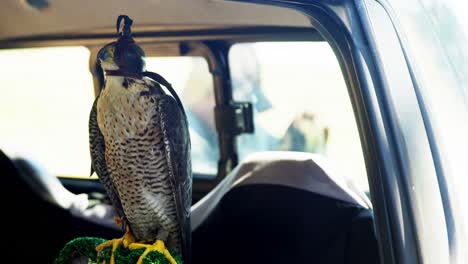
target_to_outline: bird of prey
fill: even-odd
[[[191,240],[190,215],[192,179],[191,173],[190,144],[187,120],[181,101],[168,82],[158,74],[144,71],[144,54],[141,48],[132,40],[130,27],[133,21],[126,16],[119,16],[117,23],[117,32],[121,33],[118,41],[105,45],[98,53],[98,60],[105,73],[104,84],[92,107],[89,123],[90,149],[92,160],[92,172],[95,171],[103,184],[126,230],[123,238],[111,240],[97,247],[98,252],[108,246],[112,246],[114,251],[121,244],[131,249],[143,247],[147,249],[138,262],[150,251],[156,250],[164,254],[172,263],[176,263],[165,246],[181,254],[184,263],[189,263]],[[119,31],[122,18],[124,21],[123,32]],[[116,262],[112,253],[111,263]]]

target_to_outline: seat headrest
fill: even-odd
[[[58,178],[48,172],[39,165],[31,160],[18,157],[12,160],[14,164],[19,171],[19,175],[26,184],[27,184],[31,191],[44,200],[70,213],[74,216],[112,229],[120,230],[115,223],[113,217],[115,214],[113,207],[104,203],[95,205],[90,208],[90,201],[88,195],[84,193],[79,194],[75,194],[65,188]]]
[[[239,167],[239,170],[235,172],[237,180],[235,182],[234,186],[253,184],[272,184],[286,186],[304,190],[339,200],[359,205],[365,208],[370,208],[371,204],[369,200],[362,190],[359,190],[351,179],[340,174],[334,170],[326,158],[320,155],[316,154],[302,152],[280,151],[272,151],[255,153],[246,158]]]
[[[304,190],[338,200],[358,205],[364,208],[371,208],[371,204],[365,193],[358,189],[351,179],[345,178],[332,169],[330,165],[324,157],[316,154],[300,152],[280,151],[270,151],[268,152],[260,152],[252,154],[245,159],[216,187],[208,194],[192,207],[192,229],[195,230],[212,211],[227,192],[235,187],[256,184],[267,184],[284,186]]]
[[[69,209],[73,206],[78,206],[85,209],[88,205],[88,200],[86,195],[76,195],[65,188],[57,177],[51,174],[35,162],[19,157],[13,159],[14,163],[20,172],[20,175],[26,183],[30,186],[31,190],[43,199],[64,209]]]

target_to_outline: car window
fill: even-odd
[[[468,148],[468,75],[468,21],[466,17],[468,6],[463,1],[445,0],[408,1],[392,0],[391,4],[399,21],[400,29],[405,36],[406,50],[410,56],[411,67],[415,72],[419,86],[419,91],[431,129],[430,135],[436,148],[434,155],[440,162],[437,166],[443,196],[448,197],[445,201],[447,208],[448,229],[451,233],[450,242],[451,257],[455,263],[468,263],[468,206],[467,177],[468,165],[466,152]]]
[[[14,156],[18,155],[29,158],[37,162],[50,172],[56,175],[77,176],[90,176],[90,159],[88,137],[88,127],[89,111],[94,99],[93,81],[89,69],[89,50],[83,46],[54,48],[42,48],[7,50],[0,51],[0,79],[2,96],[0,96],[0,148],[9,155]]]
[[[22,156],[33,160],[55,175],[67,177],[88,177],[90,172],[90,159],[88,137],[88,126],[89,114],[94,98],[93,80],[89,68],[90,51],[85,47],[55,47],[51,48],[40,48],[5,50],[0,51],[0,79],[2,96],[0,96],[0,148],[11,156]],[[205,59],[196,57],[151,57],[146,60],[148,70],[160,73],[173,85],[187,109],[192,143],[192,152],[193,172],[202,174],[206,177],[215,177],[217,166],[217,136],[199,137],[204,134],[205,122],[212,122],[213,116],[214,100],[201,103],[198,99],[202,97],[201,91],[212,89],[212,78]],[[216,148],[208,155],[201,155],[206,148]]]
[[[368,185],[363,155],[356,123],[347,89],[337,60],[330,46],[325,42],[260,42],[235,44],[230,51],[229,58],[233,89],[233,98],[238,101],[253,101],[255,124],[255,134],[245,134],[239,137],[238,142],[240,160],[251,152],[270,150],[296,151],[318,153],[327,157],[339,173],[348,178],[362,189],[368,192]]]
[[[192,168],[197,177],[214,178],[217,171],[217,162],[219,157],[217,132],[207,129],[214,124],[214,115],[213,110],[215,106],[215,101],[213,95],[213,80],[206,60],[201,57],[148,57],[146,60],[146,67],[148,71],[153,71],[158,73],[165,77],[172,85],[180,97],[185,107],[190,128],[189,129],[191,139],[192,159]]]

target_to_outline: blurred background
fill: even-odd
[[[240,159],[250,153],[265,150],[286,150],[318,153],[327,157],[341,174],[354,180],[363,190],[368,190],[364,161],[353,111],[339,65],[329,45],[323,42],[266,42],[237,44],[232,47],[229,56],[234,96],[235,101],[250,101],[254,104],[255,134],[243,134],[238,140]],[[37,161],[53,174],[68,177],[89,177],[90,161],[88,141],[88,123],[89,111],[94,99],[92,78],[89,69],[89,50],[84,47],[64,47],[60,48],[44,48],[0,51],[3,90],[0,99],[0,146],[7,154],[24,156]],[[214,106],[213,82],[206,60],[200,57],[150,57],[146,59],[147,70],[158,72],[173,84],[188,110],[192,145],[193,167],[196,172],[214,176],[217,168],[218,152],[217,138],[214,126],[213,110]]]

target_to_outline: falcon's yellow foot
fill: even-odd
[[[126,232],[122,238],[114,239],[105,242],[101,244],[96,247],[97,256],[100,256],[101,252],[106,248],[110,246],[112,246],[112,251],[111,255],[110,262],[109,264],[115,264],[115,258],[114,253],[117,249],[119,245],[123,244],[124,247],[128,247],[131,244],[135,242],[135,239],[133,235],[127,226],[126,228]]]
[[[130,244],[129,249],[132,250],[141,248],[145,248],[145,250],[138,260],[136,264],[141,264],[143,263],[143,259],[145,258],[147,254],[153,251],[157,251],[161,253],[169,260],[171,264],[178,264],[175,260],[171,255],[165,246],[164,242],[161,240],[156,240],[156,242],[152,245],[145,244],[141,243],[134,243]]]

